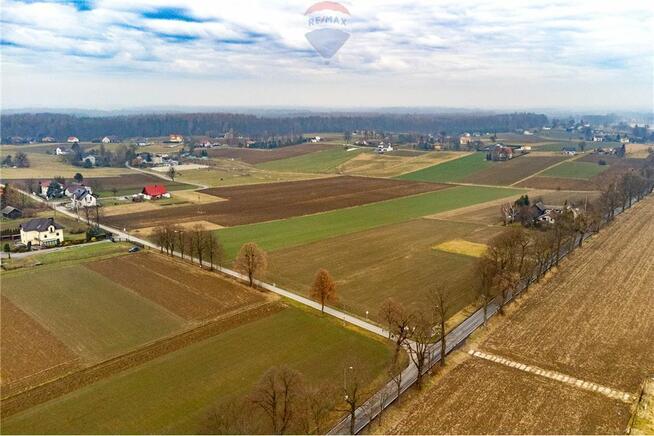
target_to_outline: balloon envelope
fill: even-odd
[[[333,57],[336,52],[342,47],[349,38],[350,34],[342,30],[329,28],[319,29],[313,30],[305,34],[305,36],[310,43],[321,56],[327,59]]]

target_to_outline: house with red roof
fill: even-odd
[[[164,185],[158,185],[146,185],[142,190],[141,194],[146,200],[165,198],[170,198],[170,194]]]

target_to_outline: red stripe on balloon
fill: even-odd
[[[338,3],[329,1],[325,1],[314,4],[305,12],[305,16],[315,12],[325,10],[329,10],[341,12],[350,15],[349,10],[342,5]]]

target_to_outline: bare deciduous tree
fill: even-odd
[[[171,165],[168,170],[167,173],[167,174],[171,181],[174,181],[177,173],[175,167]]]
[[[328,271],[324,269],[320,269],[316,274],[310,293],[311,297],[321,303],[321,312],[324,312],[325,303],[336,302],[336,286],[331,276]]]
[[[343,391],[346,408],[340,410],[348,413],[350,417],[350,434],[355,434],[356,424],[356,410],[363,402],[366,396],[366,392],[364,390],[364,377],[363,377],[365,366],[362,362],[357,362],[344,368],[344,382]]]
[[[213,232],[209,231],[205,231],[204,240],[205,251],[208,257],[210,264],[210,268],[212,271],[214,267],[214,263],[217,263],[221,267],[224,255],[224,250],[222,245],[217,235]]]
[[[265,252],[258,247],[256,243],[250,242],[242,246],[235,262],[235,266],[238,271],[248,276],[250,286],[253,286],[255,276],[265,271],[267,267],[267,256]]]
[[[299,407],[299,401],[301,398],[302,382],[299,373],[287,367],[281,367],[271,369],[264,374],[255,388],[250,397],[252,403],[263,411],[270,420],[272,433],[277,434],[283,434],[289,429]]]
[[[396,361],[402,346],[406,343],[409,333],[409,327],[412,320],[413,316],[402,304],[389,297],[382,305],[380,309],[380,316],[388,325],[390,337],[395,341],[394,361]]]
[[[419,312],[413,319],[413,321],[409,329],[410,333],[408,342],[410,350],[410,357],[417,370],[417,377],[416,384],[420,390],[422,387],[422,377],[429,362],[430,348],[434,342],[434,336],[432,330],[432,326],[429,320],[423,313]]]
[[[305,394],[304,401],[306,409],[306,416],[308,423],[307,433],[320,434],[324,434],[324,428],[327,423],[330,414],[335,406],[335,394],[332,389],[325,385],[305,389]]]
[[[430,292],[429,296],[433,317],[437,324],[436,327],[435,332],[441,344],[441,366],[445,366],[446,354],[446,328],[445,324],[450,315],[450,307],[447,303],[444,290],[440,285],[436,285]]]

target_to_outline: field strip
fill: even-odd
[[[579,156],[568,159],[563,160],[543,169],[532,174],[526,177],[511,184],[510,186],[516,186],[516,185],[533,177],[537,176],[550,169],[558,166],[566,162],[570,162],[582,156],[580,154]]]
[[[613,399],[627,403],[631,403],[635,399],[633,395],[625,392],[563,374],[559,372],[543,369],[539,367],[531,365],[527,365],[492,354],[486,353],[480,351],[470,350],[469,354],[473,356],[517,369],[523,371],[561,382],[587,391],[596,392]]]
[[[246,323],[275,313],[284,309],[284,305],[274,301],[263,301],[218,317],[210,321],[186,331],[156,340],[139,348],[71,373],[65,374],[60,377],[26,389],[22,391],[9,394],[2,398],[2,409],[0,409],[0,418],[5,418],[37,405],[69,393],[111,376],[160,357],[242,325]]]

